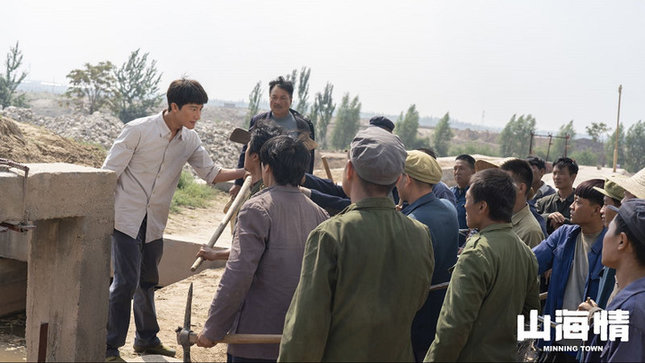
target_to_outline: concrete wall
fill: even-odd
[[[14,169],[0,169],[0,221],[20,221],[26,214],[37,228],[25,234],[9,231],[0,234],[0,257],[24,258],[24,244],[27,243],[27,297],[26,301],[27,319],[26,335],[27,345],[27,361],[37,361],[40,323],[49,323],[46,360],[51,361],[104,361],[108,297],[110,251],[110,236],[113,229],[115,173],[108,171],[61,163],[49,164],[26,164],[30,169],[26,192],[24,188],[22,172]],[[6,236],[17,233],[21,236]]]

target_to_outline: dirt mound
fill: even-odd
[[[100,168],[106,155],[104,150],[96,146],[79,143],[55,134],[44,128],[13,120],[7,117],[0,116],[0,157],[23,163],[58,162],[77,164]]]

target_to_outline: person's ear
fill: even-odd
[[[619,235],[619,240],[617,246],[617,250],[622,251],[626,251],[628,247],[629,245],[630,247],[630,242],[625,232],[621,232]]]
[[[178,112],[179,110],[178,105],[174,102],[170,104],[170,111],[173,112]]]

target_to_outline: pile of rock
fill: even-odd
[[[91,115],[74,114],[54,117],[35,115],[31,109],[12,107],[8,107],[0,111],[0,115],[11,118],[16,121],[27,123],[44,127],[61,136],[83,142],[100,145],[107,150],[111,147],[113,142],[118,136],[124,124],[117,118],[111,115],[97,112]],[[197,125],[196,129],[204,146],[209,152],[216,163],[228,168],[236,167],[241,147],[227,139],[234,127],[230,122],[202,120]]]

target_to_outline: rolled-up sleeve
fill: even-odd
[[[205,148],[201,144],[200,140],[199,143],[189,158],[188,162],[195,171],[197,175],[208,183],[213,183],[215,177],[220,173],[221,167],[215,164]]]
[[[219,287],[210,307],[209,316],[205,324],[203,334],[209,339],[214,341],[222,339],[231,328],[251,286],[257,268],[266,248],[266,241],[270,231],[270,218],[264,209],[247,202],[240,211],[230,254],[225,271],[220,281]]]

